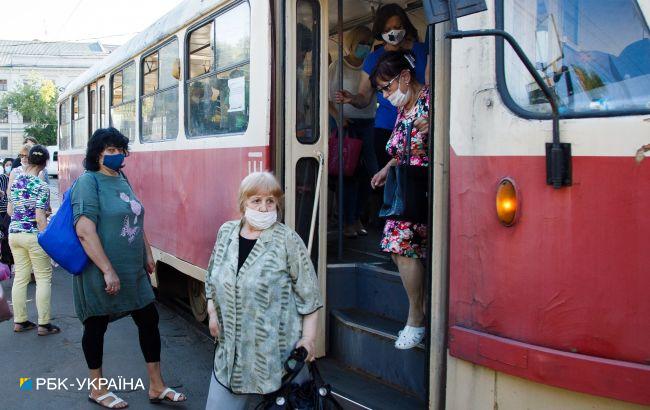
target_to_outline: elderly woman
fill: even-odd
[[[145,360],[150,382],[149,397],[151,402],[172,401],[185,401],[187,397],[165,386],[161,375],[160,362],[161,345],[158,324],[159,317],[154,302],[154,295],[148,274],[154,271],[154,263],[152,252],[143,229],[144,223],[144,209],[121,170],[124,160],[128,153],[128,139],[114,128],[98,129],[89,140],[84,165],[87,171],[79,177],[73,188],[71,196],[76,230],[82,245],[90,260],[82,274],[73,278],[73,291],[76,314],[84,326],[82,347],[92,380],[102,378],[102,368],[104,335],[110,321],[130,314],[138,328],[140,346]],[[89,400],[107,408],[126,408],[128,403],[100,385],[90,391]]]
[[[208,268],[205,285],[208,299],[209,324],[210,332],[216,340],[214,363],[206,409],[243,409],[263,394],[271,393],[280,388],[284,362],[295,347],[304,347],[308,353],[307,360],[314,360],[318,310],[323,306],[316,275],[308,253],[301,238],[292,229],[277,221],[283,199],[281,187],[269,172],[252,173],[241,181],[239,193],[239,208],[242,218],[224,223],[219,230]],[[298,381],[305,378],[306,374],[300,374]]]

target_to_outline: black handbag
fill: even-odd
[[[256,406],[255,410],[342,410],[342,406],[333,398],[331,391],[331,386],[325,383],[322,378],[315,362],[307,363],[311,379],[301,384],[294,383],[293,381],[303,368],[305,364],[305,360],[307,356],[307,350],[301,347],[292,351],[284,366],[288,373],[283,377],[281,386],[276,392],[265,395],[262,401]]]
[[[379,214],[380,217],[422,223],[427,222],[428,196],[428,167],[410,165],[411,155],[411,134],[413,123],[412,121],[408,123],[406,131],[407,138],[406,145],[407,149],[405,162],[390,167],[388,173],[384,189],[383,204]]]

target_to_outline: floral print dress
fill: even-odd
[[[390,219],[386,220],[380,245],[383,252],[392,253],[411,258],[426,258],[427,236],[427,224],[417,223],[401,220]],[[409,123],[420,117],[429,117],[430,92],[428,87],[424,86],[420,92],[415,105],[407,112],[400,108],[393,132],[387,144],[386,149],[389,155],[401,163],[407,154],[406,145],[406,130]],[[419,133],[414,126],[411,132],[411,165],[427,167],[429,163],[428,152],[428,133]]]

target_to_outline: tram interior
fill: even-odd
[[[350,224],[343,224],[343,239],[342,254],[339,254],[339,206],[338,202],[339,182],[338,177],[330,173],[328,186],[327,267],[327,360],[333,368],[324,368],[334,388],[361,404],[373,409],[394,408],[397,401],[401,408],[424,408],[426,401],[427,351],[422,343],[410,350],[399,350],[393,347],[399,331],[404,327],[408,314],[408,299],[396,266],[388,253],[381,251],[380,246],[384,222],[378,215],[382,200],[382,192],[370,189],[370,176],[361,158],[357,166],[362,168],[351,178],[344,178],[342,188],[345,194],[355,193],[361,209],[360,216],[351,230]],[[362,0],[343,0],[342,14],[344,37],[355,27],[362,25],[371,29],[377,8],[390,1]],[[328,49],[330,68],[330,78],[342,50],[344,56],[351,51],[339,46],[338,20],[339,16],[337,1],[329,1],[329,36]],[[424,43],[427,29],[421,1],[397,1],[406,11],[413,24],[418,30],[419,40]],[[329,101],[330,145],[336,124],[338,104]],[[344,214],[352,205],[349,199],[344,199]],[[371,49],[382,46],[382,42],[372,39]],[[351,190],[346,184],[354,184]],[[349,89],[355,94],[357,89]],[[361,231],[362,226],[368,233]]]

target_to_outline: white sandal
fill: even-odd
[[[395,348],[402,350],[410,349],[418,345],[424,339],[426,331],[425,327],[415,327],[407,325],[398,334],[398,338],[395,343]]]
[[[167,387],[158,397],[154,398],[149,398],[149,402],[156,404],[160,403],[164,401],[177,402],[182,402],[187,400],[187,397],[171,388]],[[171,399],[166,395],[171,392],[175,395]],[[185,397],[181,400],[181,396]]]
[[[113,393],[109,392],[97,398],[96,399],[89,395],[88,400],[106,408],[115,408],[115,406],[123,402],[124,402],[124,400],[118,397]],[[110,404],[106,405],[101,402],[106,399],[108,398],[112,398],[114,399]],[[128,403],[127,405],[122,408],[128,408]]]

